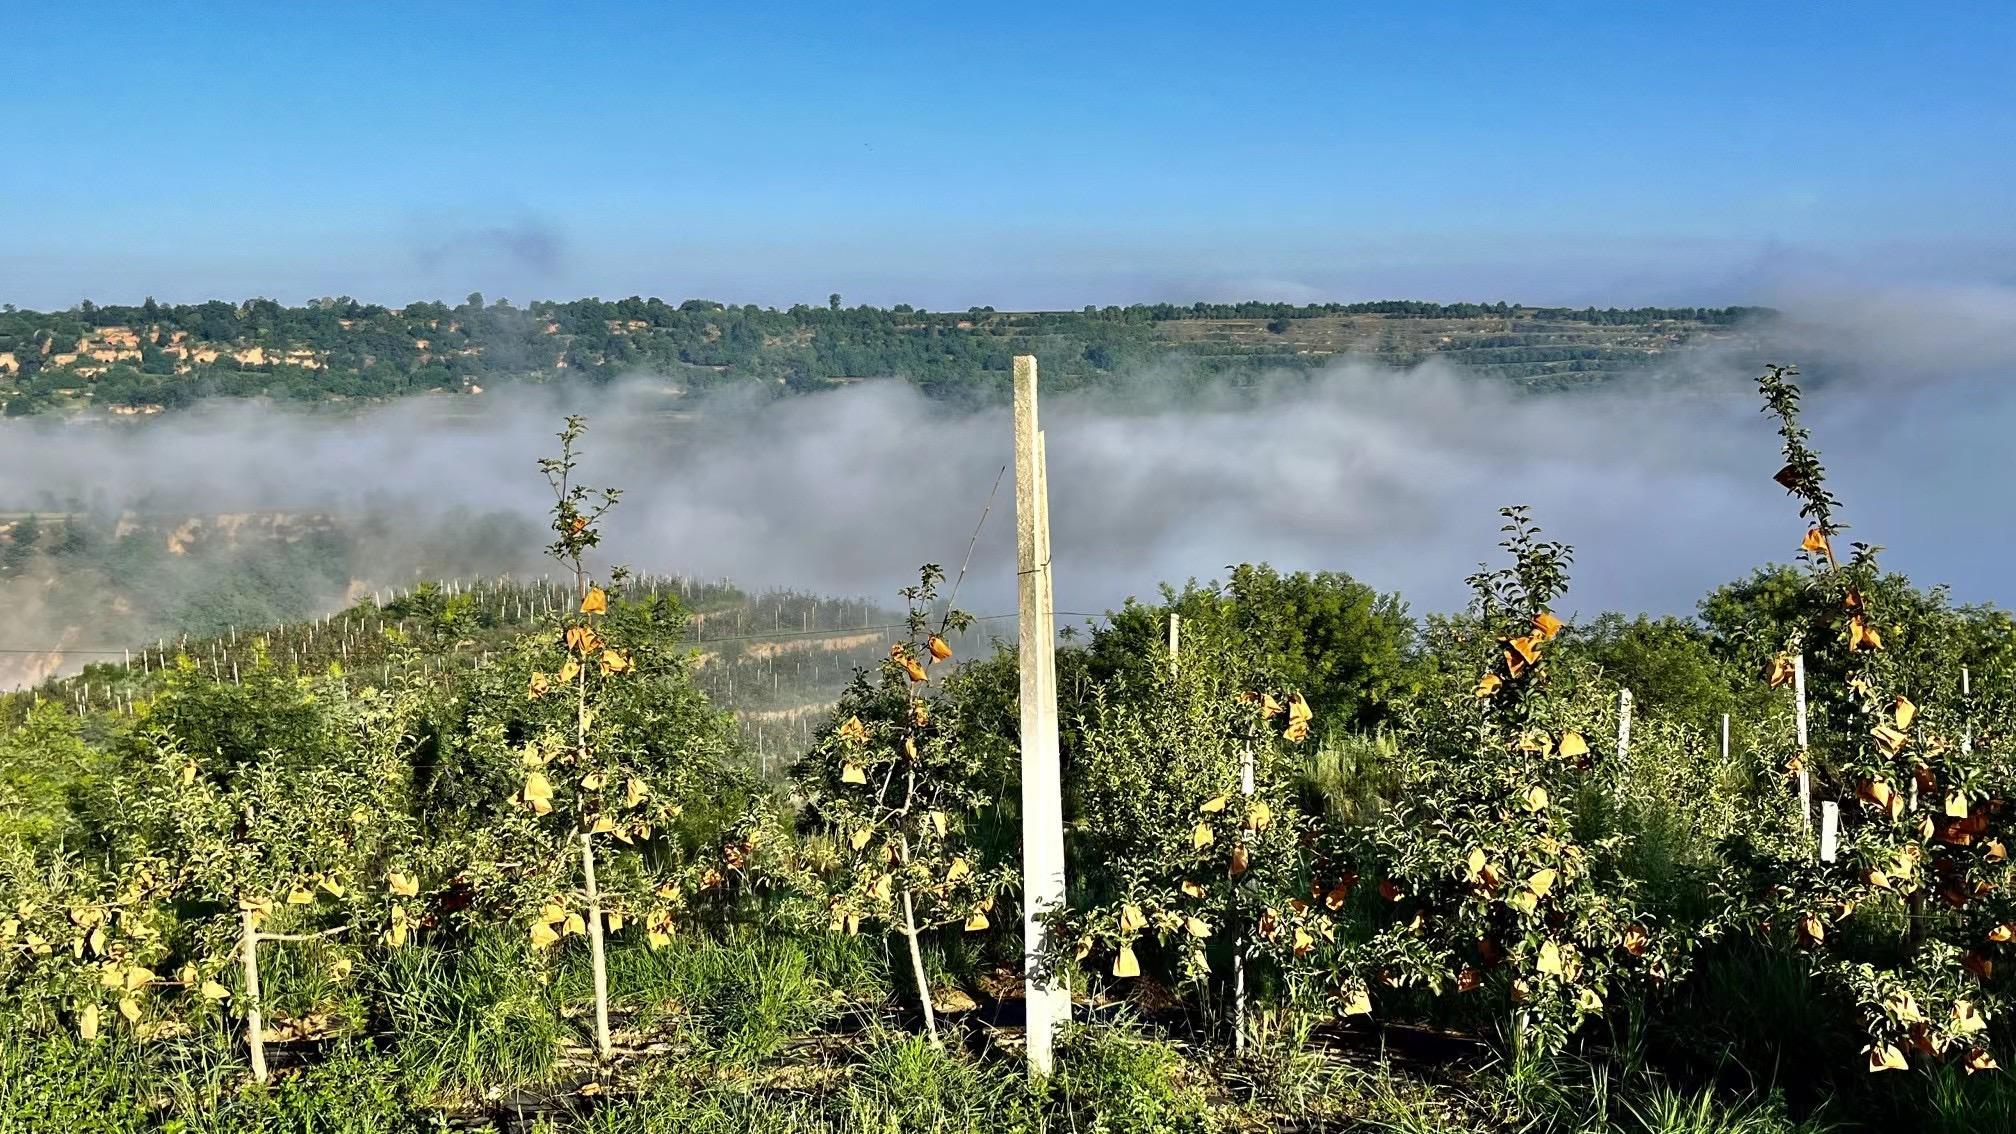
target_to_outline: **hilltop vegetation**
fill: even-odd
[[[1682,344],[1732,335],[1772,312],[1759,308],[1576,309],[1405,301],[1300,305],[1269,303],[1110,306],[1071,312],[929,312],[909,306],[796,305],[784,310],[691,299],[673,305],[657,299],[539,301],[522,308],[474,294],[458,305],[418,301],[397,309],[335,297],[292,308],[267,299],[182,305],[101,306],[88,302],[62,312],[0,311],[0,399],[10,417],[88,408],[123,414],[181,408],[204,398],[262,396],[308,401],[387,398],[429,392],[474,393],[504,382],[605,382],[622,375],[655,375],[680,394],[742,384],[773,392],[802,392],[869,377],[904,377],[932,397],[964,404],[1003,397],[1012,356],[1036,353],[1052,388],[1068,389],[1163,360],[1184,360],[1203,373],[1274,367],[1308,369],[1346,354],[1404,367],[1436,356],[1483,376],[1547,385],[1592,381],[1632,370]]]

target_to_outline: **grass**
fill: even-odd
[[[1024,1077],[1002,1064],[983,1065],[966,1057],[935,1050],[922,1037],[882,1034],[862,1040],[859,1063],[829,1085],[764,1090],[726,1081],[672,1081],[642,1096],[614,1104],[573,1127],[549,1125],[547,1131],[589,1134],[706,1134],[753,1131],[802,1132],[967,1131],[990,1134],[1037,1130],[1037,1113]]]
[[[984,1061],[931,1047],[922,1037],[884,1032],[862,1038],[858,1061],[826,1086],[762,1091],[720,1082],[674,1083],[603,1110],[574,1129],[596,1134],[746,1131],[865,1134],[896,1131],[1034,1134],[1038,1131],[1071,1131],[1077,1134],[1191,1134],[1220,1128],[1200,1088],[1188,1080],[1192,1073],[1172,1049],[1129,1029],[1074,1030],[1060,1047],[1058,1073],[1045,1089],[1032,1086],[1018,1065],[1003,1060]]]
[[[1837,1129],[1820,1119],[1794,1120],[1783,1100],[1775,1095],[1728,1094],[1709,1087],[1679,1088],[1654,1075],[1632,1075],[1606,1064],[1559,1057],[1516,1065],[1491,1065],[1454,1081],[1433,1081],[1399,1071],[1391,1064],[1339,1070],[1325,1093],[1339,1114],[1366,1128],[1404,1134],[1669,1134],[1820,1134]]]
[[[664,1030],[687,1040],[695,1058],[715,1062],[751,1064],[772,1057],[791,1040],[829,1025],[849,1002],[880,994],[880,974],[861,939],[834,939],[816,944],[775,936],[746,935],[726,940],[682,938],[657,951],[632,946],[613,949],[609,956],[610,997],[613,1007],[633,1013],[635,1027]],[[593,996],[585,959],[576,957],[555,980],[555,995],[564,1002],[583,1003]]]
[[[0,1031],[0,1133],[14,1134],[40,1130],[59,1130],[85,1132],[142,1130],[147,1120],[145,1081],[138,1058],[116,1040],[102,1045],[87,1045],[63,1035],[40,1037],[26,1035],[10,1027]]]
[[[1898,1129],[1915,1120],[1927,1134],[1975,1134],[1979,1132],[2016,1130],[2016,1086],[2006,1074],[1967,1076],[1951,1067],[1940,1067],[1921,1076],[1916,1083],[1919,1106],[1912,1108],[1912,1114],[1901,1118]]]
[[[1338,731],[1325,734],[1320,745],[1311,751],[1296,777],[1297,800],[1308,813],[1345,823],[1361,822],[1381,810],[1399,787],[1394,769],[1399,746],[1391,733]]]
[[[457,951],[425,946],[390,953],[386,965],[375,974],[387,1029],[405,1075],[427,1084],[429,1090],[474,1095],[488,1089],[507,1089],[544,1082],[554,1070],[564,1029],[553,1000],[515,935],[481,934]]]
[[[1794,1121],[1787,1116],[1782,1102],[1774,1097],[1762,1099],[1741,1098],[1732,1102],[1720,1099],[1706,1088],[1689,1093],[1662,1085],[1654,1087],[1642,1101],[1626,1101],[1623,1110],[1629,1121],[1622,1128],[1638,1134],[1820,1134],[1832,1128],[1821,1120]]]
[[[1063,1039],[1049,1099],[1056,1128],[1095,1134],[1206,1132],[1217,1125],[1197,1074],[1171,1047],[1125,1025],[1070,1029]]]
[[[178,1134],[365,1134],[413,1128],[418,1118],[403,1066],[364,1044],[340,1043],[317,1063],[264,1089],[244,1085],[244,1069],[214,1044],[204,1042],[163,1053],[147,1053],[115,1039],[90,1044],[63,1036],[28,1036],[0,1031],[0,1134],[138,1134],[147,1130]]]
[[[220,1019],[178,1039],[136,1046],[115,1029],[95,1043],[0,1026],[0,1132],[338,1134],[435,1129],[511,1114],[514,1128],[565,1134],[775,1131],[785,1134],[886,1134],[890,1132],[1157,1134],[1326,1129],[1414,1134],[1813,1134],[1910,1129],[1942,1134],[2016,1129],[2016,1091],[2006,1077],[1920,1071],[1874,1080],[1806,1081],[1756,1054],[1730,1053],[1722,1064],[1675,1060],[1669,1047],[1699,1051],[1741,1032],[1778,1046],[1827,1034],[1828,1010],[1800,994],[1805,974],[1766,954],[1723,958],[1731,983],[1686,1005],[1698,1028],[1686,1036],[1656,1035],[1619,1002],[1613,1027],[1577,1054],[1515,1060],[1462,1056],[1419,1067],[1398,1056],[1345,1054],[1292,1010],[1261,1012],[1243,1058],[1126,1020],[1067,1029],[1053,1079],[1034,1087],[1010,1047],[953,1044],[945,1051],[890,1023],[897,994],[880,940],[742,930],[718,938],[686,937],[658,951],[627,945],[611,950],[611,977],[621,1035],[640,1042],[598,1095],[579,1090],[598,1075],[580,1056],[587,972],[578,947],[554,961],[534,959],[514,936],[482,935],[451,951],[422,946],[399,951],[375,973],[369,1036],[331,1039],[305,1061],[286,1058],[270,1087],[252,1086],[234,1032]],[[1824,1084],[1842,1097],[1816,1108]],[[1763,1070],[1746,1077],[1738,1059]]]

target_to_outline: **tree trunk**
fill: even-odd
[[[263,1036],[263,1016],[261,1008],[261,989],[257,950],[258,936],[253,909],[242,909],[240,949],[244,980],[244,1016],[248,1053],[255,1081],[264,1084],[268,1079]]]
[[[1235,940],[1233,958],[1234,978],[1233,1049],[1236,1056],[1245,1055],[1248,1025],[1248,1001],[1247,988],[1248,944],[1244,925],[1240,924]],[[1256,767],[1254,746],[1250,742],[1243,747],[1241,758],[1241,795],[1250,800],[1256,790]],[[1247,831],[1242,827],[1238,837],[1243,846],[1247,840]],[[1236,893],[1238,880],[1234,879],[1232,885]]]
[[[1247,944],[1243,933],[1235,939],[1233,953],[1233,1050],[1235,1055],[1244,1056],[1246,1044],[1248,1001],[1247,996]]]
[[[598,1056],[605,1061],[610,1058],[612,1050],[609,1021],[606,960],[604,945],[603,918],[596,881],[592,834],[583,833],[581,837],[584,884],[589,912],[587,919],[595,1001],[595,1039]]]
[[[912,970],[928,1035],[933,1046],[937,1048],[943,1048],[935,1021],[935,1008],[922,959],[911,893],[905,889],[903,896],[905,923],[905,933]]]

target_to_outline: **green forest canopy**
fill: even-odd
[[[455,306],[427,300],[393,308],[339,296],[292,307],[267,299],[180,304],[100,305],[87,301],[60,313],[0,307],[0,396],[10,417],[79,407],[175,409],[206,397],[266,396],[304,400],[383,398],[436,391],[469,392],[505,381],[608,381],[628,373],[660,376],[684,392],[752,382],[780,392],[803,392],[868,377],[905,377],[932,398],[971,405],[1002,397],[1013,355],[1038,354],[1052,388],[1078,385],[1165,358],[1187,358],[1203,373],[1274,367],[1309,369],[1344,353],[1404,367],[1437,355],[1480,375],[1546,385],[1591,381],[1636,367],[1684,342],[1729,336],[1774,312],[1757,307],[1581,309],[1395,300],[1346,304],[1210,303],[1087,307],[1075,312],[926,311],[909,305],[847,307],[835,293],[826,304],[773,308],[691,299],[675,304],[656,299],[538,301],[521,308],[477,293]]]

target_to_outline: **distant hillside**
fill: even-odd
[[[1014,354],[1038,354],[1051,389],[1082,385],[1163,360],[1184,360],[1206,373],[1271,367],[1311,368],[1345,354],[1405,366],[1436,356],[1485,376],[1547,387],[1589,382],[1629,371],[1685,343],[1730,338],[1774,313],[1762,308],[1575,309],[1401,301],[1301,306],[1265,303],[1115,306],[1071,312],[928,312],[909,307],[796,306],[783,310],[691,300],[672,305],[657,299],[542,301],[523,308],[473,295],[457,306],[421,301],[396,309],[338,298],[291,308],[266,299],[181,305],[100,306],[87,302],[62,313],[0,309],[0,396],[8,416],[83,410],[125,414],[160,413],[209,397],[264,396],[309,401],[388,398],[423,393],[475,394],[505,382],[604,381],[635,372],[660,376],[680,394],[739,384],[797,393],[871,377],[904,377],[935,399],[972,404],[1002,398]]]
[[[362,685],[403,680],[427,682],[479,664],[518,635],[549,624],[554,609],[571,609],[572,593],[543,579],[477,579],[374,592],[360,580],[324,613],[272,617],[255,580],[242,571],[230,579],[252,591],[244,605],[214,615],[246,616],[234,622],[215,617],[176,628],[136,621],[127,612],[67,628],[66,638],[87,635],[88,647],[53,639],[40,651],[20,648],[39,631],[0,613],[0,731],[39,701],[54,700],[84,711],[126,712],[158,691],[161,669],[182,657],[222,680],[263,665],[303,674],[338,670]],[[752,758],[767,775],[780,775],[792,754],[803,750],[857,668],[872,668],[904,633],[900,615],[869,600],[794,591],[747,592],[727,582],[652,575],[635,581],[630,597],[673,599],[686,618],[695,683],[718,705],[734,712]],[[247,542],[286,540],[324,526],[319,519],[269,516],[189,518],[182,528],[258,528]],[[955,639],[969,656],[984,656],[995,636],[1014,633],[1013,622],[996,618]]]
[[[391,527],[383,517],[266,511],[201,515],[94,512],[79,506],[76,511],[0,512],[0,690],[74,667],[82,649],[131,646],[164,637],[213,635],[313,618],[383,589],[412,587],[421,579],[467,576],[522,565],[519,550],[530,545],[535,533],[523,522],[501,515],[459,515],[411,529]]]

